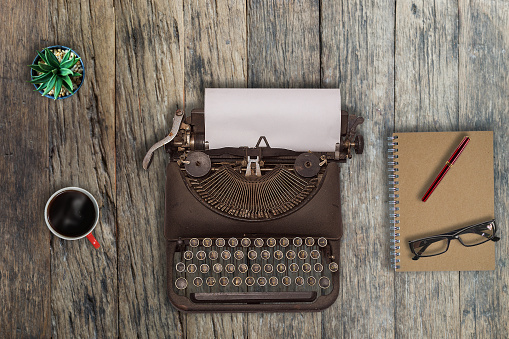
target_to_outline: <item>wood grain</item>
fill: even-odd
[[[443,131],[458,130],[458,30],[457,3],[445,0],[432,3],[424,1],[416,3],[404,2],[397,2],[396,14],[395,97],[395,132],[417,131]],[[395,337],[427,337],[458,338],[460,326],[459,301],[460,292],[458,272],[401,272],[395,274]]]
[[[0,114],[0,191],[0,239],[2,246],[0,257],[0,338],[27,337],[49,338],[51,334],[50,311],[50,267],[49,232],[44,222],[43,211],[49,193],[48,178],[48,108],[49,100],[36,93],[32,84],[28,84],[30,71],[26,65],[31,64],[38,50],[44,48],[48,38],[48,11],[31,1],[3,2],[0,15],[0,90],[2,94]],[[26,20],[26,13],[30,13],[32,20]]]
[[[149,147],[168,133],[175,110],[183,105],[183,14],[182,3],[156,0],[152,1],[119,1],[115,2],[116,60],[116,138],[118,257],[119,317],[119,336],[127,338],[174,338],[183,336],[183,322],[179,314],[170,304],[167,294],[165,239],[163,235],[164,217],[164,190],[166,157],[162,150],[156,153],[149,171],[142,170],[142,160]]]
[[[365,141],[365,152],[360,155],[355,154],[346,164],[341,164],[341,192],[344,233],[341,246],[341,292],[335,304],[322,313],[322,338],[389,338],[394,336],[394,273],[389,268],[389,228],[386,199],[387,195],[386,158],[387,152],[386,139],[394,122],[394,2],[382,0],[369,3],[358,1],[322,1],[321,31],[322,35],[322,87],[341,88],[342,108],[365,119],[359,130]]]
[[[509,121],[509,61],[507,55],[509,51],[509,4],[505,2],[460,1],[459,9],[461,26],[459,34],[459,129],[494,130],[495,216],[502,240],[496,243],[496,270],[489,272],[460,272],[460,310],[461,323],[460,333],[461,338],[509,338],[509,294],[508,289],[509,275],[507,271],[509,251],[509,245],[506,239],[509,216],[507,208],[509,200],[508,181],[509,161],[507,147],[509,140],[507,129]]]

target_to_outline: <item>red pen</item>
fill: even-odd
[[[460,143],[443,168],[422,198],[422,201],[425,202],[433,192],[449,170],[457,160],[459,156],[463,151],[470,140],[468,136],[463,138],[463,139]]]

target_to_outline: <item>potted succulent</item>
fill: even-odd
[[[70,48],[63,46],[50,46],[37,53],[38,54],[34,60],[32,65],[28,65],[31,69],[31,79],[30,83],[33,83],[36,88],[42,95],[55,100],[69,97],[75,94],[81,86],[84,80],[84,65],[80,57]]]

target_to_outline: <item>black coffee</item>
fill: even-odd
[[[64,191],[53,198],[48,207],[48,215],[49,223],[56,232],[64,236],[71,237],[77,237],[82,236],[88,233],[94,225],[96,217],[96,213],[93,202],[88,196],[81,192],[77,191]]]

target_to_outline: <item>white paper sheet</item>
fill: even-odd
[[[261,136],[265,136],[271,147],[276,148],[283,148],[298,151],[334,152],[336,143],[340,141],[341,127],[341,102],[339,89],[214,89],[210,88],[205,90],[205,140],[209,142],[209,149],[246,146],[254,147]],[[262,141],[261,145],[266,146]]]

